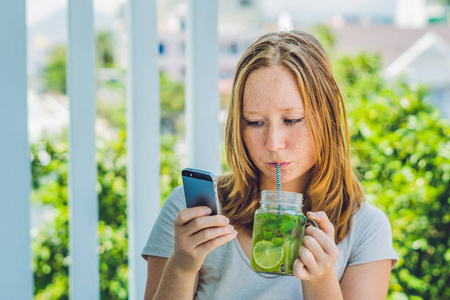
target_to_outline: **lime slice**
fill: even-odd
[[[286,262],[287,270],[286,272],[292,272],[293,266],[294,261],[299,257],[298,249],[298,245],[297,240],[292,240],[294,241],[289,242],[289,240],[285,246],[288,250],[288,253]]]
[[[270,272],[280,268],[280,267],[284,261],[285,255],[285,249],[281,246],[276,246],[272,243],[267,241],[259,241],[254,247],[252,252],[254,263],[264,271]]]

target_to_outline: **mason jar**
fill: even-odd
[[[306,225],[310,224],[314,226],[318,227],[315,221],[308,218],[302,213],[302,202],[303,198],[302,194],[293,192],[265,190],[261,192],[260,208],[256,210],[254,217],[252,243],[252,252],[251,265],[255,272],[284,275],[293,275],[293,266],[294,262],[299,256],[299,249],[302,245],[305,232]]]

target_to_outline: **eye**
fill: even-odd
[[[260,121],[247,121],[247,126],[256,127],[260,127],[264,125],[264,123]]]
[[[304,119],[306,118],[304,116],[303,118],[297,119],[285,119],[284,122],[286,125],[293,125],[299,123]]]

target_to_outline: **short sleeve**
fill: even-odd
[[[382,211],[366,202],[362,206],[355,216],[351,231],[353,232],[353,243],[348,263],[348,266],[361,264],[376,261],[388,259],[392,259],[392,268],[397,263],[398,259],[393,247],[391,226],[388,218]]]
[[[145,246],[141,254],[144,259],[147,259],[147,256],[155,256],[168,258],[171,255],[173,247],[174,229],[174,221],[180,210],[186,208],[183,186],[179,186],[172,191],[165,201],[155,223]]]

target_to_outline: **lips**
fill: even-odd
[[[280,164],[280,169],[283,169],[288,167],[291,163],[292,162],[278,162],[279,166]],[[276,166],[277,162],[271,162],[273,163],[268,163],[270,167],[275,168],[276,168]]]

